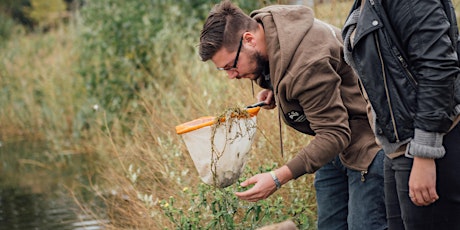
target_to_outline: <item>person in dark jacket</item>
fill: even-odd
[[[297,154],[284,165],[272,171],[255,175],[240,184],[244,187],[254,184],[252,188],[234,194],[240,199],[255,202],[268,197],[284,184],[307,173],[315,173],[315,183],[318,217],[318,229],[331,230],[352,229],[373,230],[386,229],[385,209],[383,193],[383,162],[384,154],[376,143],[367,115],[366,103],[359,89],[357,77],[352,68],[343,60],[343,45],[338,28],[314,18],[313,10],[305,6],[297,5],[272,5],[254,11],[247,15],[228,1],[223,1],[210,12],[201,32],[199,51],[202,61],[212,61],[219,70],[226,71],[230,79],[246,79],[254,81],[264,89],[257,96],[258,100],[265,102],[269,105],[262,108],[271,109],[277,107],[280,116],[286,124],[300,132],[314,137],[303,146]]]
[[[460,136],[460,126],[458,122],[459,105],[458,98],[459,88],[454,86],[460,72],[456,46],[458,31],[451,0],[356,0],[342,31],[345,47],[345,59],[358,73],[363,90],[371,105],[373,128],[378,142],[383,148],[386,154],[385,163],[385,199],[389,229],[415,229],[460,229]]]

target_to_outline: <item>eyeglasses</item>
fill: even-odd
[[[237,65],[239,56],[241,50],[243,39],[243,37],[241,37],[238,49],[236,55],[235,60],[232,67],[217,67],[218,71],[219,70],[229,71],[237,69]]]

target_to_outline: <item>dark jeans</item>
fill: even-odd
[[[367,174],[362,175],[360,171],[350,169],[344,166],[338,156],[332,161],[320,168],[315,174],[315,182],[318,218],[318,230],[380,230],[387,229],[387,225],[385,216],[383,162],[385,157],[382,149],[376,156],[368,169]]]
[[[418,206],[414,205],[408,195],[408,183],[413,159],[403,156],[393,159],[385,158],[385,168],[384,172],[385,178],[385,198],[389,230],[456,230],[460,230],[460,123],[450,132],[444,138],[443,144],[446,150],[446,154],[443,158],[436,160],[436,189],[440,199],[428,206]]]

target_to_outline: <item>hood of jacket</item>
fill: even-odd
[[[309,8],[296,5],[272,5],[252,12],[250,16],[261,23],[266,31],[271,31],[271,33],[266,33],[267,51],[270,61],[270,76],[283,76],[285,71],[289,66],[294,55],[300,44],[312,26],[314,21],[314,12]],[[298,27],[299,20],[304,26]]]

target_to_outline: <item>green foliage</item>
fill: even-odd
[[[30,0],[30,6],[23,7],[23,11],[27,17],[31,19],[41,27],[45,27],[57,23],[65,13],[67,5],[61,0]]]
[[[232,186],[224,189],[218,189],[201,183],[198,187],[198,192],[194,193],[187,188],[184,190],[182,195],[189,196],[191,200],[189,209],[183,209],[175,204],[175,198],[171,196],[168,200],[162,200],[159,204],[163,213],[171,222],[175,224],[175,229],[253,229],[272,224],[282,222],[288,219],[293,220],[300,229],[315,229],[315,221],[312,217],[313,215],[308,216],[308,210],[304,210],[307,206],[300,200],[296,200],[292,203],[285,200],[279,196],[275,196],[258,202],[252,203],[239,200],[233,193],[236,189],[237,185]]]
[[[188,21],[181,19],[181,10],[175,1],[127,1],[106,0],[88,2],[81,12],[85,29],[81,35],[81,39],[84,52],[81,61],[81,73],[86,79],[88,91],[110,112],[118,112],[124,110],[133,101],[138,98],[136,94],[141,90],[151,87],[153,81],[166,86],[175,79],[168,74],[168,70],[178,64],[176,57],[184,54],[189,55],[193,50],[193,46],[190,42],[180,45],[185,37],[190,36],[193,19]]]
[[[9,17],[14,20],[25,25],[31,25],[31,20],[26,17],[23,11],[24,7],[29,6],[30,6],[30,1],[28,0],[4,0],[0,1],[0,12],[6,16]]]
[[[175,225],[175,229],[256,229],[260,227],[284,221],[290,219],[295,222],[299,229],[315,229],[315,214],[311,207],[308,206],[308,201],[300,196],[291,201],[287,200],[280,196],[275,195],[267,199],[256,202],[248,202],[239,200],[234,194],[234,192],[249,189],[240,187],[239,184],[246,179],[243,177],[239,179],[239,183],[223,189],[216,188],[202,183],[198,185],[197,191],[193,191],[189,188],[184,188],[182,192],[178,196],[190,198],[190,207],[185,209],[175,203],[176,199],[172,195],[169,199],[160,201],[159,205],[164,215]],[[275,166],[265,167],[260,166],[259,170],[270,170]],[[255,172],[247,172],[251,174]]]
[[[84,0],[0,0],[0,14],[3,14],[7,17],[14,20],[17,24],[22,25],[25,29],[29,29],[29,32],[35,29],[40,29],[39,32],[46,31],[59,25],[63,22],[67,22],[70,18],[70,13],[74,12],[82,6]]]
[[[143,90],[148,89],[155,91],[174,89],[177,79],[178,72],[186,72],[190,70],[183,64],[198,59],[196,48],[202,24],[212,6],[220,1],[214,0],[179,0],[130,0],[126,1],[110,0],[102,0],[100,1],[88,1],[81,12],[83,28],[80,40],[83,52],[80,62],[80,74],[86,79],[88,92],[109,112],[116,113],[123,111],[128,113],[137,107],[138,93]],[[240,1],[242,6],[253,8],[257,6],[257,1]],[[151,96],[156,97],[161,96],[153,93]]]
[[[13,32],[14,28],[14,21],[9,17],[5,16],[5,15],[0,13],[0,46],[4,44],[11,36]]]

